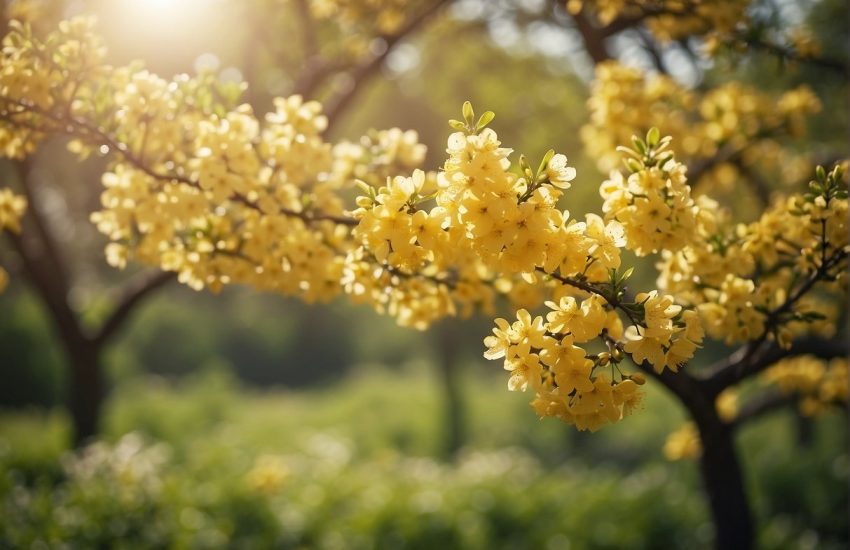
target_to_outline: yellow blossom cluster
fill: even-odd
[[[91,30],[89,20],[80,18],[70,21],[61,21],[59,28],[50,35],[57,47],[50,49],[35,47],[35,39],[30,26],[15,20],[9,22],[10,32],[3,38],[0,71],[0,114],[23,109],[20,105],[21,101],[42,111],[54,108],[57,103],[65,105],[77,87],[76,80],[69,80],[69,75],[83,70],[87,71],[101,62],[104,48]],[[21,158],[33,152],[43,133],[34,114],[20,112],[16,121],[17,125],[11,128],[4,124],[0,124],[0,155],[11,158]]]
[[[583,274],[590,279],[605,280],[609,269],[619,267],[619,248],[623,243],[618,222],[605,223],[597,216],[589,216],[586,223],[568,219],[568,214],[557,209],[554,205],[576,174],[564,155],[549,154],[535,174],[529,170],[520,177],[510,169],[509,150],[501,147],[495,132],[487,127],[483,117],[480,127],[456,132],[448,138],[448,157],[443,170],[437,176],[414,170],[413,175],[388,178],[385,187],[364,186],[367,195],[358,198],[358,209],[352,212],[359,223],[353,234],[364,248],[353,258],[362,265],[349,265],[347,274],[365,272],[381,275],[430,298],[432,315],[452,314],[457,303],[466,314],[476,307],[487,309],[495,293],[505,293],[518,302],[540,300],[532,274],[539,269]],[[380,288],[362,280],[345,283],[349,293],[372,301],[383,311],[399,309],[393,304],[403,300],[392,292],[379,296]],[[515,280],[519,273],[526,273],[528,284]],[[368,260],[373,257],[380,266],[377,272]],[[418,322],[427,310],[419,308]],[[416,308],[405,303],[408,314]]]
[[[616,147],[630,142],[632,135],[644,135],[649,128],[658,127],[664,135],[671,136],[676,144],[676,155],[681,158],[687,158],[697,153],[700,146],[699,140],[693,135],[688,114],[694,110],[697,104],[694,94],[664,75],[648,78],[640,71],[613,61],[607,61],[596,65],[595,77],[590,88],[591,94],[587,102],[591,120],[579,130],[589,156],[595,160],[600,171],[607,173],[621,166],[621,157],[616,151]]]
[[[102,50],[88,19],[73,19],[42,41],[34,36],[26,25],[15,24],[6,38],[0,82],[0,140],[7,156],[18,157],[30,151],[42,134],[68,132],[77,138],[68,147],[83,157],[94,152],[115,154],[103,180],[102,209],[91,216],[98,229],[111,239],[106,251],[109,263],[122,267],[130,257],[177,273],[181,281],[195,288],[217,288],[230,283],[243,283],[288,294],[296,294],[309,301],[329,299],[340,293],[344,258],[352,243],[347,227],[354,222],[343,218],[343,205],[330,174],[333,163],[331,148],[320,136],[327,123],[318,104],[295,97],[275,100],[275,110],[259,120],[247,105],[235,106],[226,99],[239,93],[205,76],[179,76],[169,82],[134,66],[113,69],[102,64]],[[58,61],[54,50],[66,56]],[[85,67],[86,79],[77,74]]]
[[[387,185],[377,189],[365,186],[368,195],[359,197],[357,201],[359,208],[352,213],[359,222],[352,234],[363,246],[348,256],[343,284],[354,302],[370,302],[381,313],[390,312],[402,325],[424,328],[436,319],[457,313],[458,304],[464,317],[478,307],[490,312],[495,292],[490,282],[493,277],[476,258],[469,247],[460,246],[452,242],[450,233],[446,228],[446,210],[440,206],[424,207],[425,203],[433,200],[433,193],[425,195],[425,190],[437,184],[422,171],[416,169],[411,177],[399,176],[388,178]]]
[[[738,392],[736,388],[730,387],[721,392],[715,399],[715,408],[717,413],[721,420],[728,423],[733,421],[738,417],[739,411],[739,405]]]
[[[615,422],[634,411],[644,396],[638,386],[644,383],[641,375],[621,375],[616,364],[623,356],[617,347],[611,347],[610,351],[591,355],[580,345],[597,338],[604,330],[613,338],[622,336],[623,326],[618,316],[607,308],[606,302],[598,296],[594,295],[580,302],[572,297],[563,297],[559,303],[546,302],[551,311],[544,320],[542,316],[532,317],[526,309],[518,310],[516,322],[510,323],[504,319],[497,319],[493,334],[485,339],[487,359],[504,359],[504,368],[511,373],[508,386],[511,391],[532,389],[536,394],[532,405],[540,416],[554,416],[581,429],[594,431],[604,424]]]
[[[378,189],[365,184],[354,215],[360,222],[353,232],[363,247],[356,254],[374,258],[381,267],[365,265],[376,277],[396,277],[399,284],[417,284],[417,292],[430,288],[454,295],[451,301],[434,293],[432,310],[441,311],[465,299],[456,295],[464,284],[478,301],[489,286],[499,292],[507,276],[523,274],[529,289],[536,283],[553,285],[546,322],[521,308],[514,324],[498,318],[494,335],[486,340],[488,359],[504,358],[505,368],[511,372],[509,389],[532,389],[536,395],[534,406],[541,415],[557,416],[581,429],[594,429],[627,415],[641,398],[633,376],[623,375],[617,365],[630,353],[639,364],[645,361],[659,373],[665,368],[675,371],[690,358],[703,339],[696,312],[682,309],[669,297],[647,292],[627,304],[622,295],[622,283],[629,275],[616,273],[621,263],[620,250],[627,245],[622,223],[590,214],[580,223],[555,206],[576,175],[565,156],[549,151],[535,173],[522,156],[516,173],[511,169],[510,150],[502,147],[495,132],[486,126],[492,116],[486,113],[476,124],[471,106],[464,106],[465,122],[451,121],[458,130],[448,138],[448,160],[436,178],[435,191],[425,173],[416,169],[411,177],[397,176]],[[597,355],[578,345],[599,339],[608,351]],[[361,277],[357,294],[365,296],[374,292]],[[631,324],[626,332],[615,309],[619,305]],[[675,201],[677,188],[668,194]]]
[[[679,160],[693,167],[700,167],[692,185],[705,184],[704,188],[718,186],[726,189],[745,178],[748,173],[755,172],[766,178],[786,184],[796,183],[812,170],[805,156],[784,145],[784,139],[803,136],[807,117],[820,110],[820,103],[810,89],[804,86],[786,92],[775,98],[738,83],[729,83],[716,87],[701,95],[686,89],[665,75],[647,77],[638,70],[610,61],[598,65],[589,100],[590,122],[581,129],[582,139],[590,156],[596,159],[600,170],[607,173],[619,166],[620,158],[616,151],[616,146],[628,142],[632,135],[643,135],[650,127],[658,127],[662,134],[673,137],[673,151]]]
[[[20,225],[20,221],[26,210],[27,206],[27,201],[25,197],[13,193],[11,189],[3,187],[0,191],[0,234],[3,230],[19,233],[21,229]]]
[[[25,156],[44,135],[71,133],[70,149],[80,155],[109,154],[112,162],[103,177],[102,209],[92,215],[92,221],[111,241],[106,248],[107,262],[121,268],[132,258],[177,273],[180,281],[196,289],[217,289],[236,282],[300,297],[308,301],[328,300],[346,290],[356,302],[367,302],[380,311],[394,315],[403,324],[423,328],[436,318],[478,308],[488,309],[495,290],[481,281],[493,278],[475,261],[468,261],[472,249],[462,247],[452,255],[453,266],[430,264],[400,271],[379,250],[359,249],[366,228],[350,231],[359,221],[345,212],[340,190],[350,185],[358,165],[366,163],[387,171],[421,162],[424,151],[415,134],[398,130],[372,133],[360,143],[365,152],[351,164],[351,147],[333,147],[320,136],[327,123],[319,105],[296,96],[274,100],[274,111],[259,119],[247,105],[237,105],[239,89],[226,86],[205,75],[164,80],[136,65],[114,68],[102,65],[102,48],[92,32],[90,20],[76,18],[42,40],[26,25],[14,24],[5,41],[0,88],[0,132],[7,156]],[[54,60],[53,50],[68,51],[55,75],[43,68]],[[433,246],[420,226],[420,242]],[[75,86],[60,86],[58,80],[75,80]],[[397,237],[396,249],[391,259],[402,258]],[[85,66],[86,79],[73,71]],[[518,287],[503,283],[506,292]]]
[[[570,13],[577,14],[583,10],[594,11],[603,27],[619,19],[645,21],[648,27],[659,40],[670,41],[693,36],[705,35],[728,34],[746,22],[746,12],[749,2],[742,0],[666,0],[647,2],[643,0],[568,0],[566,6]]]
[[[710,336],[732,342],[771,337],[786,346],[799,331],[833,326],[828,308],[807,293],[813,286],[840,293],[847,276],[840,266],[848,254],[846,177],[840,168],[818,174],[809,191],[780,201],[750,225],[730,226],[710,198],[694,199],[674,143],[655,128],[637,140],[625,163],[630,175],[614,172],[601,186],[604,218],[591,212],[578,221],[559,205],[577,174],[564,155],[549,151],[534,171],[523,155],[516,164],[489,124],[494,115],[488,111],[476,120],[470,103],[464,104],[463,121],[451,120],[445,162],[438,173],[419,170],[426,152],[414,132],[374,131],[356,143],[328,144],[322,134],[328,123],[319,104],[297,96],[275,99],[273,111],[260,117],[239,102],[240,88],[221,84],[208,74],[164,80],[136,65],[114,68],[103,64],[103,50],[86,19],[74,19],[43,40],[24,25],[13,23],[0,57],[0,149],[5,156],[20,158],[51,134],[71,134],[69,149],[82,157],[95,154],[109,157],[100,209],[91,219],[110,241],[105,250],[108,263],[122,268],[132,259],[177,273],[179,280],[199,290],[237,283],[311,300],[330,300],[340,294],[395,317],[400,324],[423,329],[439,317],[492,310],[498,294],[524,305],[513,322],[498,318],[484,356],[503,360],[511,390],[532,390],[536,412],[591,430],[626,417],[641,403],[643,375],[622,372],[627,357],[649,373],[677,372],[703,342],[703,325]],[[693,101],[667,80],[650,84],[618,65],[605,64],[592,102],[594,118],[585,137],[627,131],[656,120],[673,124],[683,137],[684,156],[693,159],[759,141],[762,131],[793,131],[799,112],[812,108],[811,96],[802,91],[787,94],[770,114],[743,89],[727,88]],[[633,295],[625,289],[632,270],[622,268],[622,250],[660,254],[658,289]],[[0,227],[17,228],[9,214],[19,202],[0,193]],[[349,211],[342,196],[354,185],[362,191]],[[696,132],[688,128],[694,106],[699,113]],[[550,309],[545,316],[528,313],[543,302]],[[257,488],[275,483],[258,474]],[[627,129],[610,132],[608,125],[621,123]],[[682,106],[668,114],[669,102]],[[738,93],[742,104],[728,101]]]
[[[814,416],[822,412],[832,405],[846,406],[850,393],[850,378],[848,378],[848,361],[846,356],[826,361],[810,355],[805,355],[780,361],[764,372],[762,376],[763,380],[776,385],[784,394],[795,397],[798,401],[799,410],[806,416]]]
[[[370,0],[366,1],[352,0],[309,0],[310,12],[318,19],[332,19],[345,28],[351,29],[372,26],[379,34],[390,35],[396,33],[405,22],[411,6],[409,0]]]
[[[19,233],[21,229],[20,220],[26,210],[27,202],[25,197],[14,194],[11,189],[3,188],[0,191],[0,235],[5,231]],[[2,266],[0,266],[0,294],[4,291],[8,284],[9,280],[8,274]]]
[[[627,341],[623,348],[638,363],[645,361],[652,365],[657,372],[661,372],[665,367],[675,372],[694,355],[695,351],[703,341],[703,330],[697,313],[692,310],[683,310],[682,306],[675,304],[671,296],[659,296],[655,290],[648,293],[641,293],[636,296],[636,302],[643,307],[644,322],[627,328],[625,335]]]
[[[669,292],[684,303],[697,306],[708,335],[731,344],[765,336],[777,340],[783,346],[789,346],[794,337],[806,332],[814,332],[829,337],[835,329],[836,316],[840,313],[836,306],[846,294],[846,273],[842,262],[850,251],[846,174],[840,165],[828,174],[818,169],[817,180],[810,184],[811,192],[778,199],[756,222],[723,229],[716,219],[708,224],[717,227],[716,232],[701,231],[693,242],[677,252],[666,250],[659,265],[658,288]],[[837,302],[807,292],[815,283],[828,295],[840,297]],[[706,209],[703,218],[710,219],[711,212]]]
[[[529,168],[521,177],[510,170],[509,149],[502,148],[495,131],[486,128],[478,133],[456,132],[449,137],[447,151],[449,155],[439,179],[435,203],[444,209],[449,229],[456,236],[451,241],[468,243],[485,265],[497,272],[530,273],[540,266],[549,272],[560,268],[565,274],[583,270],[591,256],[596,260],[596,271],[619,267],[619,250],[622,230],[616,222],[606,225],[597,217],[588,218],[587,224],[570,220],[568,213],[557,209],[556,203],[575,176],[575,170],[567,165],[567,159],[562,155],[549,154],[535,176]]]
[[[702,443],[696,427],[692,422],[686,422],[676,430],[670,433],[665,442],[663,449],[663,453],[666,458],[671,461],[686,460],[693,460],[699,458],[702,454]]]
[[[252,468],[246,475],[246,481],[249,487],[255,491],[262,494],[273,494],[280,490],[291,477],[291,472],[285,461],[282,457],[274,455],[260,455],[256,460]]]
[[[373,130],[362,136],[358,144],[344,141],[334,146],[333,152],[334,164],[332,172],[333,177],[342,180],[347,184],[357,180],[365,182],[374,187],[379,187],[385,184],[388,178],[401,174],[411,173],[415,169],[420,168],[424,162],[427,149],[425,145],[420,143],[418,133],[412,130],[404,131],[397,128],[379,131]]]
[[[685,166],[675,161],[671,154],[665,153],[671,139],[658,140],[658,133],[654,131],[649,144],[639,140],[634,141],[644,152],[625,150],[633,155],[627,162],[634,171],[626,178],[618,171],[613,171],[600,188],[600,194],[604,200],[603,209],[607,219],[616,219],[625,229],[626,247],[641,256],[665,250],[677,251],[689,243],[697,230],[698,208],[690,194],[690,187],[687,183]]]

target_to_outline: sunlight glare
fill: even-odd
[[[150,60],[174,60],[185,57],[193,59],[209,48],[209,43],[216,34],[218,22],[225,19],[221,0],[113,0],[102,3],[102,24],[112,39],[111,44],[113,50],[124,51],[131,57],[140,57]]]

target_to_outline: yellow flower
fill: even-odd
[[[631,354],[635,362],[639,364],[645,361],[650,362],[658,373],[662,371],[666,363],[665,353],[662,342],[654,338],[645,336],[641,333],[641,329],[635,326],[631,326],[626,329],[625,335],[627,340],[624,346],[624,351]]]
[[[549,161],[546,167],[546,174],[550,183],[557,188],[567,190],[570,186],[570,182],[576,178],[576,169],[567,165],[567,157],[562,154],[555,154]]]
[[[27,207],[27,202],[25,197],[14,194],[9,188],[0,189],[0,231],[5,229],[15,233],[19,233],[21,229],[20,224],[20,219],[24,214]]]
[[[684,424],[677,430],[669,434],[663,448],[664,457],[672,461],[697,459],[702,453],[702,447],[699,435],[694,424],[689,422]]]

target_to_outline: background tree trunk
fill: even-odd
[[[734,444],[734,433],[731,426],[721,421],[713,410],[705,414],[695,417],[702,442],[703,452],[700,462],[700,469],[716,532],[715,547],[719,550],[746,550],[752,548],[754,543],[754,528],[741,470]]]
[[[453,457],[466,442],[465,413],[461,392],[459,376],[460,360],[460,338],[463,333],[460,329],[459,324],[455,319],[445,319],[434,332],[437,341],[436,345],[439,355],[437,359],[443,391],[443,452],[446,457]]]
[[[68,388],[68,406],[72,424],[72,441],[74,448],[79,448],[98,434],[100,414],[105,394],[103,375],[100,366],[100,348],[90,342],[83,341],[67,348],[68,364],[70,368]]]

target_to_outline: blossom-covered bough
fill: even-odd
[[[239,284],[319,302],[343,295],[396,318],[400,324],[422,329],[442,317],[494,311],[504,298],[515,306],[511,319],[496,319],[492,335],[485,338],[486,358],[500,361],[509,374],[508,389],[533,392],[532,408],[541,416],[552,416],[585,431],[618,421],[639,409],[647,376],[659,381],[682,402],[695,423],[669,445],[668,455],[702,454],[702,469],[722,548],[752,543],[752,526],[732,438],[733,428],[767,409],[763,396],[729,410],[729,394],[759,372],[772,395],[795,396],[808,413],[848,401],[846,347],[833,339],[840,304],[846,301],[848,238],[846,165],[815,169],[810,185],[773,198],[761,217],[749,223],[734,223],[718,202],[692,188],[689,171],[706,180],[721,166],[752,167],[747,155],[782,150],[775,137],[800,132],[802,115],[817,109],[816,97],[802,89],[781,97],[778,110],[766,107],[769,98],[741,88],[714,90],[700,100],[700,124],[693,125],[672,80],[647,85],[631,70],[609,63],[600,65],[583,137],[609,175],[600,185],[601,211],[571,217],[569,190],[577,176],[564,154],[547,153],[535,169],[522,155],[515,164],[491,127],[493,112],[477,117],[466,102],[461,120],[452,120],[443,167],[427,172],[421,169],[425,151],[413,132],[375,131],[358,143],[326,143],[321,105],[298,96],[276,99],[273,111],[261,117],[239,102],[239,91],[205,75],[164,80],[136,65],[112,68],[103,62],[103,49],[88,19],[73,19],[45,37],[36,36],[27,24],[13,22],[4,41],[0,71],[0,150],[5,157],[24,159],[49,135],[69,136],[68,148],[82,158],[100,154],[110,160],[102,179],[101,207],[90,219],[107,239],[107,263],[122,269],[130,261],[157,267],[197,290]],[[27,200],[4,188],[0,193],[0,229],[20,248],[19,222]],[[628,286],[636,266],[624,266],[623,251],[657,259],[657,287],[634,293]],[[707,337],[742,347],[715,365],[684,369]],[[609,141],[623,93],[636,99],[627,124],[629,138]],[[664,125],[658,119],[658,102],[671,104]],[[344,198],[359,189],[355,205]],[[631,137],[631,146],[609,150]]]

